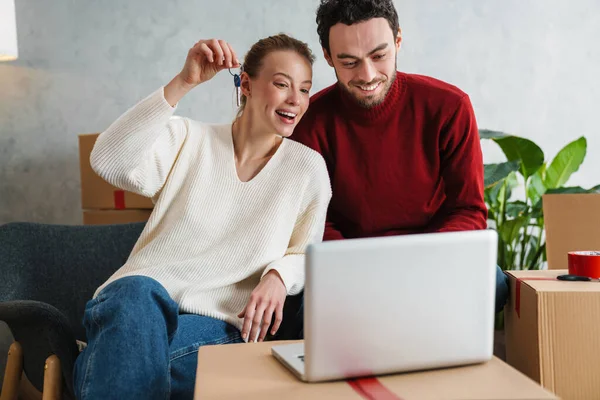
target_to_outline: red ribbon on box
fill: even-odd
[[[600,251],[574,251],[568,253],[568,266],[569,274],[573,275],[582,276],[595,279],[600,279]]]
[[[122,190],[115,190],[113,193],[115,209],[120,210],[125,209],[125,192]]]
[[[368,378],[363,378],[348,380],[347,382],[355,391],[365,399],[372,400],[403,400],[387,388],[375,377],[366,377]]]
[[[521,285],[522,281],[526,280],[547,281],[557,281],[557,279],[555,278],[543,277],[525,277],[523,278],[518,278],[516,279],[515,290],[515,304],[514,308],[517,315],[520,319],[520,311]]]

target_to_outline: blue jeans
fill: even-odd
[[[495,301],[496,313],[500,312],[504,307],[507,301],[509,293],[509,287],[508,278],[498,265],[496,268],[496,286]],[[296,327],[299,327],[299,331],[296,339],[304,339],[303,330],[304,312],[303,307],[304,303],[303,294],[302,292],[302,301],[299,309],[295,317],[296,321]]]
[[[87,333],[88,345],[76,360],[74,371],[74,388],[77,399],[191,399],[193,395],[199,346],[242,342],[241,335],[237,328],[223,321],[203,316],[179,313],[178,306],[158,282],[148,277],[131,276],[122,278],[110,284],[99,293],[97,297],[87,303],[83,322]]]

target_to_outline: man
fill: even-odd
[[[397,14],[392,0],[322,0],[317,12],[318,33],[326,61],[336,71],[337,83],[312,96],[309,109],[295,130],[292,138],[320,152],[327,163],[333,191],[323,240],[486,229],[487,211],[483,196],[483,162],[476,121],[469,97],[457,87],[429,77],[398,72],[396,57],[402,39]],[[506,300],[508,290],[505,276],[498,267],[497,279],[496,310],[501,310]]]

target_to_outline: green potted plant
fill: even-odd
[[[540,269],[546,260],[542,195],[549,193],[600,193],[600,185],[590,189],[565,186],[572,174],[578,170],[586,155],[587,145],[585,137],[581,137],[562,148],[550,163],[546,163],[544,154],[541,148],[531,140],[497,131],[487,130],[479,130],[480,138],[493,141],[499,145],[508,161],[501,163],[484,165],[485,202],[488,208],[489,226],[498,231],[498,264],[503,270],[526,269]],[[515,190],[521,187],[521,196],[515,195]]]

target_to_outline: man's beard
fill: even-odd
[[[396,60],[394,71],[387,80],[383,81],[378,79],[372,82],[367,83],[363,82],[357,83],[363,86],[369,86],[377,82],[381,82],[384,86],[382,92],[378,97],[370,96],[363,97],[359,97],[345,84],[341,83],[336,70],[336,76],[340,85],[339,85],[347,94],[351,98],[361,107],[366,108],[372,108],[377,106],[381,104],[385,99],[396,78],[397,62]],[[357,87],[356,86],[353,82],[353,86]]]

